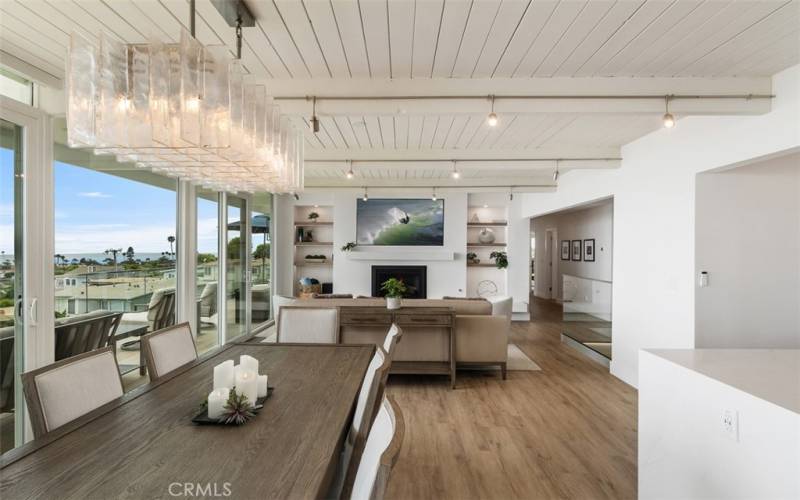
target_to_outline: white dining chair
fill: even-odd
[[[38,437],[78,418],[122,396],[123,387],[112,345],[55,362],[47,366],[22,374],[21,378],[34,435]]]
[[[383,344],[383,348],[389,356],[390,360],[394,358],[394,352],[396,344],[400,341],[403,333],[402,329],[400,327],[393,323],[390,328],[386,336]]]
[[[363,453],[360,458],[356,474],[349,495],[350,500],[382,500],[385,494],[391,471],[398,458],[405,432],[403,416],[395,401],[391,398],[384,397],[382,401],[374,423],[369,433]]]
[[[142,349],[144,350],[145,360],[151,380],[155,380],[174,370],[179,367],[196,360],[198,356],[194,340],[189,322],[185,322],[174,326],[168,327],[146,335],[142,337]]]
[[[277,343],[304,343],[337,344],[339,339],[339,312],[337,307],[282,306],[278,312],[277,333]]]

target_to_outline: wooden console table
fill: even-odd
[[[455,351],[455,320],[453,308],[447,307],[410,307],[391,310],[384,307],[374,306],[348,306],[340,308],[340,328],[344,326],[358,326],[385,327],[387,331],[393,322],[405,331],[421,327],[447,329],[449,337],[449,344],[448,361],[393,361],[390,373],[399,374],[441,374],[450,376],[451,386],[455,389],[456,374]]]

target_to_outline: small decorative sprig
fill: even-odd
[[[348,242],[347,244],[341,247],[341,250],[346,252],[350,251],[356,247],[357,246],[356,242]]]
[[[245,395],[237,393],[235,387],[230,391],[228,399],[224,407],[224,411],[219,420],[222,423],[230,425],[243,425],[255,416],[253,410],[253,406]]]

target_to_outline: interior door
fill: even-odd
[[[19,374],[52,362],[54,357],[53,320],[53,267],[52,160],[51,121],[45,114],[30,106],[0,96],[0,228],[0,327],[0,373],[2,377],[0,399],[1,410],[0,421],[2,451],[20,445],[33,436],[27,423],[24,400]]]

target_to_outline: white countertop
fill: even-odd
[[[645,349],[649,353],[748,393],[794,412],[800,414],[800,350],[794,349]]]

